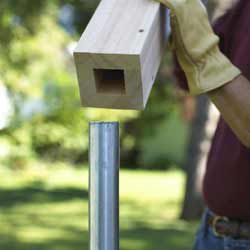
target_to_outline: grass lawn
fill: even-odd
[[[87,169],[74,169],[61,164],[52,165],[48,164],[36,163],[33,168],[22,171],[10,171],[0,167],[0,250],[88,250],[88,211],[87,194],[88,178]],[[187,250],[192,249],[192,242],[197,224],[184,222],[177,219],[180,211],[180,204],[183,194],[184,175],[179,171],[160,172],[136,171],[121,170],[120,179],[120,217],[121,231],[120,238],[121,250]]]

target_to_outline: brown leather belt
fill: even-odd
[[[215,235],[219,237],[231,237],[237,239],[250,239],[250,222],[244,222],[237,220],[232,220],[225,217],[213,215],[210,214],[208,217],[207,222],[211,227]]]

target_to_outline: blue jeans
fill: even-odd
[[[250,240],[234,239],[230,237],[219,237],[215,236],[211,227],[206,223],[209,213],[213,213],[211,211],[207,210],[206,210],[202,218],[202,222],[196,236],[194,250],[250,250]]]

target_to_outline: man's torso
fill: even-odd
[[[208,206],[214,213],[232,218],[245,219],[250,220],[250,150],[243,146],[235,135],[221,117],[214,137],[211,150],[209,155],[204,182],[204,198]],[[227,57],[242,71],[243,75],[250,80],[250,1],[246,0],[241,0],[237,5],[224,16],[217,21],[214,28],[216,33],[220,36],[221,42],[220,47]]]

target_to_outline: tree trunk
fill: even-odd
[[[189,147],[187,151],[187,155],[185,167],[187,176],[186,185],[185,191],[186,191],[184,200],[182,213],[181,218],[186,220],[190,220],[199,218],[203,210],[204,206],[201,193],[202,189],[202,184],[201,186],[203,175],[206,155],[206,150],[202,147],[206,136],[206,131],[205,126],[208,118],[208,114],[209,102],[207,96],[201,96],[197,98],[196,107],[196,115],[192,123],[192,129],[190,137]]]

